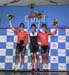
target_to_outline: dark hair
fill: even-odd
[[[46,24],[42,24],[41,28],[45,27],[46,29],[47,27],[47,25]]]
[[[32,24],[31,27],[35,26],[33,27],[37,28],[35,24]]]
[[[25,27],[24,23],[20,23],[19,27],[21,27],[25,28]]]

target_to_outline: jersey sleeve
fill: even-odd
[[[48,35],[52,35],[52,32],[47,32]]]
[[[13,32],[18,33],[18,30],[16,29],[13,30],[15,31]]]

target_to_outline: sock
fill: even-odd
[[[43,64],[43,69],[45,69],[45,64]]]

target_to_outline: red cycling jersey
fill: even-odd
[[[48,45],[48,36],[53,34],[51,32],[47,32],[43,33],[44,32],[39,32],[38,35],[38,39],[41,43],[42,47],[44,45]]]
[[[25,45],[26,43],[27,45],[28,33],[25,31],[21,32],[20,30],[15,29],[14,32],[16,32],[18,37],[17,43],[20,43],[21,40],[23,40]]]

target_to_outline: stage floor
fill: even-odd
[[[69,72],[14,72],[4,71],[0,71],[0,75],[69,75]]]

